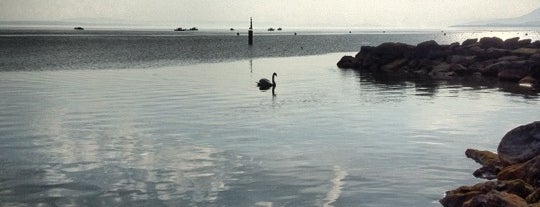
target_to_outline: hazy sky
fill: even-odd
[[[256,25],[265,26],[271,25],[278,26],[387,26],[410,27],[443,27],[453,24],[495,18],[508,18],[520,16],[540,7],[540,0],[391,0],[0,0],[0,20],[66,20],[94,18],[120,20],[128,20],[132,22],[158,22],[177,25],[224,24],[236,25],[248,21],[250,16],[254,18]]]

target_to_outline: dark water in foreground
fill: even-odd
[[[420,82],[379,80],[367,75],[336,68],[335,63],[344,53],[296,57],[250,58],[244,56],[211,63],[183,64],[145,62],[143,68],[130,69],[122,54],[100,54],[112,51],[96,49],[88,54],[97,59],[111,57],[111,61],[89,63],[89,67],[59,63],[44,57],[45,52],[7,59],[13,61],[37,57],[54,63],[27,71],[39,62],[29,63],[17,71],[0,73],[0,206],[440,206],[437,201],[446,190],[478,182],[470,175],[478,165],[464,157],[465,148],[494,150],[503,134],[518,125],[538,120],[539,95],[492,82]],[[273,71],[278,73],[278,84],[274,97],[270,91],[260,92],[254,84],[261,77],[269,78]],[[55,53],[50,53],[77,62],[91,62],[96,60],[85,57],[71,59]],[[98,70],[88,69],[115,66],[117,63],[123,67]],[[2,59],[3,68],[17,66]],[[152,54],[161,52],[154,48]],[[84,40],[79,44],[91,44]]]

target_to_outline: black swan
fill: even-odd
[[[277,74],[274,72],[272,76],[272,82],[265,78],[259,80],[259,82],[257,82],[257,86],[262,90],[266,90],[270,88],[270,87],[274,87],[276,86],[275,79],[273,78],[277,77]]]

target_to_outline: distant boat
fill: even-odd
[[[194,27],[187,29],[180,27],[173,30],[176,31],[198,31],[198,28]]]
[[[230,31],[234,31],[235,29],[234,28],[230,28]]]
[[[275,31],[275,29],[273,28],[268,28],[268,31]]]
[[[84,30],[84,28],[82,27],[74,27],[74,30]]]
[[[276,30],[281,31],[282,31],[282,28],[281,27]]]

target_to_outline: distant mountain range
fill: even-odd
[[[450,27],[540,27],[540,8],[538,8],[533,11],[525,15],[515,18],[497,19],[481,21],[471,22],[462,24],[454,25]]]

